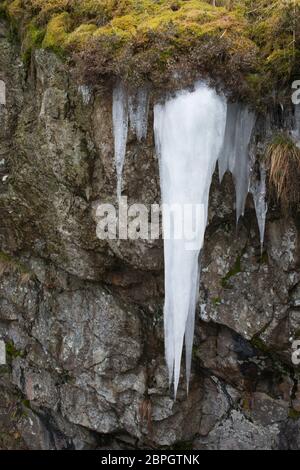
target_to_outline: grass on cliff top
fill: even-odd
[[[277,88],[285,85],[294,73],[299,56],[298,37],[300,0],[214,0],[120,0],[5,0],[0,7],[16,26],[22,36],[24,54],[36,47],[48,48],[61,53],[73,53],[79,62],[85,80],[97,80],[109,76],[121,76],[125,79],[135,81],[147,78],[154,82],[167,81],[175,71],[197,71],[210,75],[222,73],[227,81],[226,73],[236,74],[236,80],[244,78],[248,89],[262,94],[273,85]],[[235,81],[231,78],[231,86],[236,87]]]

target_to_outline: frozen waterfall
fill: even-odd
[[[266,196],[266,169],[260,163],[259,174],[254,176],[255,152],[251,153],[253,158],[249,158],[250,144],[256,120],[256,115],[240,103],[227,103],[225,99],[204,83],[198,82],[192,91],[183,90],[154,107],[154,128],[156,151],[159,158],[164,240],[165,282],[164,326],[165,332],[165,352],[170,380],[174,382],[175,397],[178,387],[183,346],[185,342],[187,386],[189,384],[196,306],[198,295],[200,271],[199,257],[203,244],[208,214],[208,204],[210,187],[217,160],[221,181],[227,170],[231,172],[234,180],[236,197],[236,221],[244,214],[247,193],[252,192],[259,228],[261,245],[263,245],[267,209]],[[113,121],[115,148],[115,160],[117,176],[117,195],[121,197],[122,185],[122,177],[129,126],[139,142],[146,138],[149,106],[149,90],[141,89],[131,95],[123,84],[119,83],[113,91]]]
[[[197,84],[194,91],[184,91],[177,93],[175,97],[168,100],[163,104],[157,104],[154,109],[154,126],[156,146],[160,161],[160,173],[163,209],[163,230],[169,229],[169,237],[164,240],[165,274],[165,301],[164,314],[166,359],[169,371],[170,380],[174,380],[175,396],[178,387],[183,343],[185,339],[187,382],[189,382],[190,368],[194,329],[194,320],[199,281],[199,254],[202,247],[207,222],[208,202],[210,186],[217,159],[223,142],[226,119],[226,104],[225,99],[217,95],[215,91],[202,84]],[[181,217],[169,208],[176,207],[182,212],[185,205],[195,208],[197,204],[202,208],[198,218],[195,210],[189,220],[195,229],[193,240],[188,238],[183,233],[181,238],[176,236],[180,231],[178,225],[183,220],[186,225],[186,214]]]

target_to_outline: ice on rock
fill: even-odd
[[[114,88],[113,95],[113,124],[114,138],[115,160],[116,169],[117,177],[117,197],[120,198],[122,190],[122,176],[125,157],[128,132],[128,99],[127,92],[123,84],[121,82]]]
[[[296,105],[295,106],[295,112],[294,117],[295,121],[294,128],[292,132],[292,136],[294,139],[296,143],[297,147],[299,147],[300,149],[300,104]]]
[[[0,80],[0,105],[6,105],[6,85],[4,81],[2,80]]]
[[[213,174],[218,159],[220,181],[227,170],[232,173],[236,192],[236,213],[237,221],[244,212],[245,204],[250,187],[250,170],[253,163],[249,157],[249,148],[255,122],[255,115],[246,107],[238,103],[227,104],[225,98],[219,95],[205,84],[198,82],[193,91],[178,91],[173,97],[154,106],[154,129],[156,150],[159,160],[164,240],[165,288],[164,323],[166,360],[169,372],[170,382],[174,382],[175,397],[178,388],[183,346],[185,342],[186,368],[187,385],[189,383],[196,308],[199,290],[200,270],[199,259],[207,223],[209,194]],[[115,88],[113,94],[113,123],[117,180],[117,196],[121,197],[122,185],[122,175],[126,150],[129,121],[131,130],[136,134],[138,142],[146,138],[149,106],[149,94],[147,89],[142,88],[130,96],[121,81]],[[263,243],[267,208],[266,199],[266,170],[261,163],[260,170],[260,178],[253,180],[251,187],[259,226],[261,243]],[[184,209],[192,208],[189,213]],[[186,232],[187,225],[190,230]]]
[[[129,95],[129,107],[130,127],[137,137],[138,141],[141,141],[146,138],[147,134],[148,123],[149,103],[149,91],[145,88],[139,88],[137,92],[133,95]]]
[[[260,161],[259,170],[259,178],[256,178],[252,183],[251,188],[251,192],[253,197],[259,229],[260,235],[260,239],[261,247],[263,247],[264,241],[265,230],[266,218],[268,207],[266,197],[266,169],[264,163]]]
[[[237,124],[239,117],[240,104],[235,103],[228,103],[227,108],[226,124],[224,140],[223,146],[220,155],[218,159],[218,166],[220,183],[222,181],[224,176],[227,171],[233,172],[235,163],[236,153],[236,142]]]
[[[250,179],[249,146],[255,122],[255,114],[246,107],[238,103],[228,103],[227,110],[226,127],[223,146],[218,160],[219,176],[221,181],[227,170],[232,173],[235,185],[236,195],[236,219],[239,220],[240,216],[244,214],[246,199],[249,191]]]
[[[184,340],[186,348],[186,365],[187,383],[189,380],[196,305],[199,285],[199,255],[202,247],[207,221],[209,191],[217,159],[220,152],[224,137],[226,118],[226,101],[212,89],[202,83],[198,83],[193,91],[182,91],[164,103],[155,105],[154,112],[154,127],[156,147],[160,163],[160,176],[163,207],[163,225],[164,237],[169,229],[169,236],[164,241],[165,273],[165,296],[164,317],[166,362],[168,366],[170,381],[174,380],[175,397],[179,381],[182,352]],[[188,238],[184,230],[182,237],[175,237],[180,231],[178,224],[183,221],[176,212],[166,209],[178,206],[182,208],[186,205],[198,206],[202,209],[198,215],[194,211],[190,221],[195,229],[193,239]]]
[[[90,87],[86,85],[80,85],[78,88],[79,93],[81,94],[83,103],[86,105],[87,105],[90,103],[92,96],[92,91]]]
[[[134,132],[139,142],[146,138],[148,125],[149,101],[149,91],[145,88],[139,88],[135,94],[129,95],[124,85],[120,81],[115,88],[113,94],[113,124],[114,136],[115,158],[117,177],[117,191],[118,199],[121,195],[122,189],[122,175],[126,151],[126,147],[128,134],[128,127],[130,121],[130,129]]]

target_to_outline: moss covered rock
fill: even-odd
[[[57,52],[71,52],[78,63],[81,77],[84,82],[98,83],[108,77],[116,76],[135,84],[148,80],[158,88],[169,86],[174,89],[175,83],[191,82],[197,77],[212,77],[223,84],[225,88],[253,101],[270,96],[274,89],[279,90],[286,88],[292,75],[296,73],[299,54],[299,42],[297,34],[300,0],[278,0],[271,2],[264,0],[221,0],[217,1],[183,0],[72,0],[51,0],[46,2],[42,0],[5,0],[1,8],[14,24],[19,25],[25,57],[35,47],[50,48]]]

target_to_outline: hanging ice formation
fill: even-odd
[[[222,180],[226,171],[230,171],[233,176],[236,192],[236,220],[238,221],[241,215],[244,215],[246,199],[249,191],[250,179],[249,148],[250,141],[255,122],[255,115],[248,108],[236,103],[228,103],[225,135],[223,148],[218,161],[219,173],[220,182]]]
[[[129,95],[129,106],[130,126],[131,130],[136,134],[138,141],[141,141],[146,138],[147,134],[148,119],[149,103],[149,94],[147,88],[140,88],[135,95]]]
[[[90,87],[86,85],[80,85],[78,88],[78,90],[82,97],[82,102],[83,100],[84,105],[88,105],[90,103],[92,96],[92,91]]]
[[[4,81],[2,80],[0,80],[0,105],[5,105],[6,103],[6,86]]]
[[[292,136],[294,139],[296,143],[297,147],[299,147],[300,149],[300,104],[296,105],[295,106],[295,123],[294,128],[292,131]]]
[[[160,175],[163,210],[163,229],[169,236],[164,238],[165,282],[165,296],[164,319],[166,360],[169,371],[170,382],[174,381],[175,396],[178,387],[182,352],[185,343],[187,385],[190,377],[195,312],[198,294],[200,270],[199,263],[199,256],[203,243],[207,221],[209,192],[213,173],[218,159],[220,181],[227,170],[232,173],[236,192],[236,215],[237,221],[244,212],[247,195],[250,190],[253,196],[259,226],[261,243],[263,243],[267,208],[265,199],[266,189],[266,171],[263,165],[260,166],[260,178],[253,181],[250,189],[250,179],[251,165],[249,157],[249,147],[255,123],[255,115],[246,107],[239,104],[227,104],[225,99],[203,83],[197,83],[193,91],[182,91],[162,104],[156,104],[154,108],[154,127],[156,150],[159,157]],[[120,198],[122,187],[122,173],[125,157],[129,120],[131,130],[135,133],[139,142],[147,136],[149,97],[146,90],[140,90],[133,96],[129,95],[121,82],[115,89],[113,95],[113,122],[115,146],[115,158],[118,181],[117,193]],[[193,239],[186,235],[185,228],[179,236],[183,212],[178,216],[178,207],[202,207],[202,212],[190,211],[182,225],[186,226],[186,220],[193,229]]]
[[[147,130],[149,103],[149,94],[147,90],[143,88],[138,90],[138,92],[134,95],[129,94],[123,84],[120,81],[113,91],[113,123],[114,137],[115,159],[117,178],[117,197],[120,198],[122,191],[122,175],[125,157],[128,132],[128,123],[130,118],[130,128],[136,135],[138,140],[140,141],[146,138]]]
[[[114,139],[115,157],[115,161],[117,177],[117,197],[120,198],[122,190],[122,175],[126,151],[127,138],[128,132],[128,100],[126,91],[124,85],[120,82],[115,88],[113,92],[113,123]]]
[[[261,250],[263,247],[265,231],[266,217],[268,209],[266,198],[266,169],[264,163],[260,161],[259,170],[259,178],[255,179],[251,186],[251,192],[253,197],[259,229],[260,235]]]
[[[186,204],[202,205],[203,211],[197,223],[195,238],[195,246],[187,250],[188,241],[184,235],[175,240],[175,233],[178,228],[176,214],[171,212],[170,229],[169,239],[164,239],[165,259],[165,299],[164,316],[166,360],[168,366],[170,379],[174,379],[175,396],[178,386],[183,343],[185,338],[187,384],[189,380],[194,328],[194,320],[199,281],[199,254],[202,247],[207,218],[209,190],[216,163],[222,144],[224,135],[226,118],[226,103],[224,99],[217,95],[215,91],[202,84],[198,84],[192,92],[181,92],[163,104],[156,105],[154,109],[154,126],[156,145],[160,161],[160,174],[163,204],[170,208],[174,204],[179,204],[181,208]],[[166,210],[163,205],[163,228],[166,233]]]

